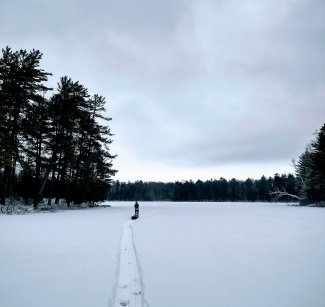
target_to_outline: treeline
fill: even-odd
[[[111,180],[116,171],[112,169],[112,160],[115,156],[110,154],[109,147],[112,135],[107,124],[111,119],[105,116],[105,98],[98,95],[90,96],[86,87],[66,77],[61,78],[56,91],[50,96],[51,89],[44,84],[51,74],[40,68],[42,53],[37,50],[28,51],[24,50],[14,51],[7,47],[2,50],[2,56],[0,60],[0,170],[1,204],[5,204],[7,199],[20,198],[33,202],[35,207],[43,198],[47,198],[47,204],[58,203],[60,199],[64,198],[69,206],[70,203],[92,202],[106,199]]]
[[[217,180],[212,180],[203,181],[199,180],[195,182],[191,181],[187,181],[170,183],[137,181],[133,183],[129,182],[123,182],[115,181],[109,194],[109,200],[146,201],[267,201],[272,201],[272,196],[270,192],[283,189],[292,194],[297,194],[295,176],[291,174],[288,175],[284,174],[282,175],[276,174],[272,177],[267,178],[264,176],[257,180],[249,178],[245,180],[239,180],[235,179],[227,180],[224,177]],[[286,201],[292,200],[290,196],[285,196],[280,199]]]

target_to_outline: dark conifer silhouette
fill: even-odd
[[[6,199],[13,197],[22,197],[26,200],[32,199],[35,207],[44,197],[48,197],[48,204],[52,205],[52,199],[57,204],[60,198],[66,199],[67,203],[95,202],[106,199],[108,190],[111,184],[111,178],[116,172],[112,167],[112,160],[116,157],[110,154],[111,133],[107,123],[112,119],[105,116],[105,98],[98,95],[91,97],[84,86],[68,77],[61,77],[56,93],[50,98],[46,98],[46,94],[50,89],[43,84],[51,74],[44,71],[40,68],[41,52],[35,49],[29,52],[25,50],[13,51],[7,47],[2,50],[2,58],[0,58],[0,164],[1,204],[5,204]]]
[[[36,49],[28,52],[26,50],[12,51],[8,46],[2,50],[2,58],[0,58],[0,73],[1,129],[1,167],[3,170],[1,178],[2,183],[1,200],[1,204],[5,204],[5,198],[13,196],[15,175],[17,170],[17,163],[24,165],[25,161],[22,154],[25,148],[25,144],[21,138],[26,137],[25,133],[29,133],[24,128],[24,119],[33,106],[38,103],[41,94],[49,89],[42,84],[46,80],[50,74],[39,68],[42,53]],[[29,172],[26,167],[25,172]]]
[[[316,139],[308,145],[304,153],[302,153],[295,165],[296,169],[297,184],[302,204],[315,204],[323,206],[325,205],[325,123],[321,128],[317,134]]]
[[[109,200],[128,200],[132,201],[136,200],[159,201],[245,201],[273,201],[269,193],[277,187],[281,189],[287,189],[293,194],[298,192],[295,189],[295,178],[292,174],[286,175],[275,174],[275,176],[268,179],[264,176],[257,180],[249,178],[244,181],[233,178],[229,181],[222,177],[217,180],[209,180],[205,181],[199,180],[195,182],[191,181],[187,181],[171,183],[137,181],[133,183],[130,182],[126,183],[115,181],[109,194]],[[287,197],[280,200],[285,201],[292,200]]]

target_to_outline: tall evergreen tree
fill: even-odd
[[[6,197],[11,197],[13,189],[13,181],[15,177],[17,165],[18,161],[23,167],[23,163],[20,163],[23,159],[22,154],[25,144],[22,140],[23,126],[23,121],[28,111],[34,103],[39,97],[40,93],[49,90],[43,84],[47,79],[50,74],[39,68],[42,52],[35,50],[29,52],[22,50],[14,52],[8,47],[2,49],[2,58],[0,58],[0,103],[1,109],[0,113],[1,125],[0,131],[1,155],[0,161],[2,170],[2,180],[1,203],[4,204]]]
[[[69,175],[68,170],[71,169],[75,156],[75,151],[74,142],[78,127],[78,121],[81,117],[81,113],[86,105],[86,99],[88,95],[87,89],[85,88],[77,82],[73,82],[69,77],[62,77],[58,86],[58,92],[51,98],[50,105],[51,127],[52,133],[49,144],[50,144],[52,155],[48,167],[52,173],[51,178],[51,185],[50,194],[55,193],[55,202],[58,203],[60,197],[64,197],[65,181]],[[51,203],[52,194],[49,197],[49,206]]]
[[[34,198],[34,204],[40,201],[38,193],[41,183],[47,154],[48,154],[46,146],[50,130],[49,129],[49,104],[47,99],[40,95],[36,97],[34,104],[30,106],[29,110],[27,110],[26,115],[23,121],[23,141],[25,145],[24,152],[25,159],[21,161],[23,168],[20,181],[20,185],[25,189],[29,189],[27,195],[21,195],[25,198]]]
[[[308,146],[303,154],[299,158],[296,164],[295,163],[296,171],[297,183],[302,204],[307,204],[314,203],[325,206],[325,123],[321,128],[317,135],[316,139]]]

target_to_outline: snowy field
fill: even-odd
[[[140,219],[127,223],[134,210],[131,202],[111,202],[112,207],[17,216],[0,215],[0,307],[106,307],[110,306],[195,307],[325,307],[325,209],[288,206],[284,204],[230,203],[140,203]]]

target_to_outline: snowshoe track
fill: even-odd
[[[137,252],[134,244],[132,222],[130,221],[122,225],[122,231],[121,244],[119,258],[117,281],[115,286],[112,300],[110,302],[110,307],[119,307],[123,306],[132,307],[149,307],[148,303],[144,300],[144,284],[142,278],[142,272]]]

